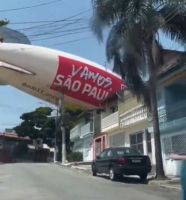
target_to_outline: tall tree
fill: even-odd
[[[59,116],[56,122],[56,116],[51,116],[51,114],[53,110],[49,107],[39,107],[34,110],[34,111],[26,113],[23,113],[20,117],[22,120],[21,124],[15,127],[14,128],[14,129],[19,136],[23,136],[24,137],[28,136],[32,139],[43,139],[43,142],[47,144],[51,147],[55,146],[54,145],[54,139],[56,140],[56,144],[58,147],[58,161],[60,161],[61,157],[61,144],[62,142],[60,124],[61,117]],[[78,119],[78,115],[83,111],[79,110],[74,110],[65,109],[64,118],[63,116],[66,135],[66,147],[67,153],[70,152],[70,145],[71,147],[70,138],[70,130],[75,124]]]
[[[24,113],[19,117],[23,120],[19,126],[14,127],[14,130],[21,136],[28,136],[32,139],[39,139],[37,138],[43,139],[44,143],[46,143],[50,146],[53,146],[52,142],[54,138],[55,126],[55,118],[51,116],[52,110],[51,108],[47,107],[40,107],[38,108],[34,111],[26,113]]]
[[[129,89],[136,95],[138,99],[142,99],[149,109],[152,115],[154,134],[155,141],[156,167],[156,174],[157,178],[165,178],[164,174],[161,150],[160,135],[158,115],[156,90],[157,74],[158,69],[163,63],[163,54],[165,50],[162,47],[159,40],[159,36],[160,30],[173,40],[182,44],[186,42],[186,5],[185,0],[92,0],[93,8],[92,28],[98,39],[102,40],[103,36],[102,32],[104,28],[109,27],[111,28],[107,39],[106,50],[108,61],[113,60],[114,62],[114,71],[120,73],[125,81]]]

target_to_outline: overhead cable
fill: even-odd
[[[38,4],[31,6],[20,7],[7,9],[1,9],[0,11],[1,13],[4,12],[16,11],[28,9],[38,7],[44,6],[55,3],[62,1],[64,0],[53,0],[55,1],[51,1],[43,3]]]

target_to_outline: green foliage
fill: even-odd
[[[70,162],[74,162],[83,161],[83,154],[80,152],[72,152],[68,154],[67,155],[67,160]]]
[[[46,143],[52,145],[52,141],[54,137],[55,129],[55,118],[53,117],[51,117],[52,109],[48,107],[40,107],[35,110],[35,111],[27,113],[23,113],[20,118],[23,120],[20,125],[16,126],[14,129],[19,135],[20,136],[28,136],[32,139],[42,138]]]
[[[54,145],[55,132],[57,135],[57,139],[59,144],[61,141],[60,120],[63,118],[66,131],[67,134],[69,134],[70,129],[73,127],[76,122],[78,118],[78,116],[81,112],[81,110],[74,110],[76,111],[69,110],[65,110],[65,113],[63,117],[59,117],[58,118],[57,123],[57,127],[58,131],[56,131],[56,117],[51,116],[51,114],[53,110],[49,107],[39,107],[34,111],[26,113],[24,113],[19,117],[23,120],[20,125],[19,125],[13,128],[19,136],[24,136],[22,137],[28,136],[32,139],[35,139],[40,138],[44,140],[42,141],[50,146]],[[70,143],[69,139],[69,135],[67,135],[66,139],[68,144]],[[67,148],[69,149],[68,146],[67,144]]]
[[[78,117],[80,114],[81,112],[82,114],[82,110],[70,110],[66,109],[65,112],[63,119],[64,119],[64,124],[66,129],[70,129],[74,127],[74,126],[77,122],[78,121]]]
[[[9,22],[8,20],[0,20],[0,27],[3,26],[7,25]]]
[[[159,31],[163,31],[168,37],[182,45],[186,43],[186,11],[185,0],[176,1],[174,0],[119,0],[92,0],[93,6],[92,28],[98,39],[102,39],[102,32],[107,27],[111,28],[111,30],[107,40],[106,51],[108,61],[114,60],[114,65],[113,70],[118,73],[121,74],[131,92],[141,100],[150,108],[150,82],[152,78],[149,70],[150,70],[152,66],[153,74],[157,74],[157,68],[163,64],[163,60],[164,51],[159,41]],[[150,60],[151,64],[148,64]]]

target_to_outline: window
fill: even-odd
[[[109,137],[109,143],[110,147],[123,147],[125,142],[125,134],[123,133],[118,133],[120,134],[113,135]]]
[[[112,150],[110,150],[107,152],[107,156],[108,158],[113,157],[113,153]]]
[[[146,132],[146,136],[147,146],[147,151],[148,153],[152,153],[151,140],[151,132],[150,134],[147,130]]]
[[[143,132],[139,132],[141,133],[138,133],[130,135],[130,144],[132,148],[137,150],[141,153],[145,152],[144,151],[143,146]]]
[[[100,158],[103,159],[107,157],[107,152],[109,151],[104,151],[100,154]]]
[[[178,135],[172,136],[172,148],[173,152],[180,154],[186,154],[186,144],[185,146],[186,142],[186,134],[182,134]]]
[[[123,156],[132,155],[140,155],[140,154],[136,149],[128,148],[121,148],[123,149],[118,149],[115,151],[117,158],[119,155],[119,157]]]

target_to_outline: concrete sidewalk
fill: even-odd
[[[157,180],[153,177],[155,177],[155,169],[152,169],[152,171],[148,176],[148,184],[150,185],[154,185],[165,188],[169,189],[180,190],[181,190],[180,179],[179,177],[168,177],[168,179],[166,180]],[[65,166],[69,166],[73,169],[80,170],[86,173],[91,174],[91,165],[87,163],[72,163],[70,164],[70,163]]]
[[[168,177],[168,180],[157,180],[155,179],[149,180],[149,184],[151,185],[155,185],[165,188],[170,189],[181,190],[180,178],[170,177]]]

